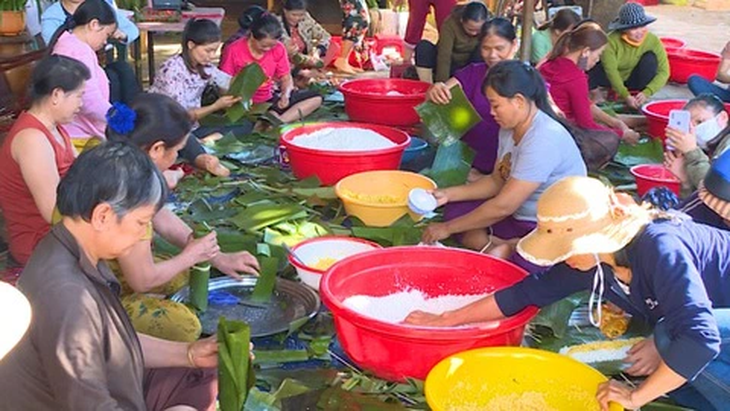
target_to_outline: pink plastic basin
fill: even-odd
[[[490,293],[518,282],[527,274],[524,270],[511,263],[486,255],[460,249],[433,247],[394,247],[358,254],[341,261],[325,273],[320,284],[320,296],[333,313],[338,338],[347,354],[355,363],[382,378],[399,382],[408,377],[425,379],[430,369],[443,359],[453,354],[470,349],[491,346],[515,346],[521,343],[525,326],[537,313],[535,306],[528,308],[512,317],[499,321],[454,328],[418,327],[386,323],[364,316],[345,307],[343,301],[353,295],[383,296],[410,289],[417,289],[429,296],[476,294]]]
[[[667,169],[663,165],[655,164],[646,164],[644,165],[638,165],[631,168],[630,171],[635,178],[637,186],[637,192],[639,196],[643,196],[649,190],[656,187],[666,187],[668,188],[677,195],[680,195],[680,181]]]
[[[282,134],[280,141],[286,151],[294,175],[299,179],[304,179],[314,175],[318,177],[323,185],[334,185],[341,179],[349,175],[365,171],[378,170],[394,170],[398,169],[403,153],[410,143],[410,138],[407,133],[394,128],[378,125],[343,122],[329,122],[306,125],[292,128]],[[339,151],[321,150],[298,146],[292,141],[298,136],[311,133],[322,128],[358,128],[371,130],[393,141],[397,146],[377,150],[359,151]]]
[[[409,126],[420,122],[420,118],[414,108],[425,101],[425,95],[430,85],[429,83],[404,79],[359,79],[344,83],[339,87],[345,98],[345,111],[349,118],[354,121],[395,126]]]
[[[719,66],[722,58],[719,54],[688,48],[666,48],[670,69],[670,80],[679,83],[686,83],[691,75],[696,74],[710,81],[714,81]]]

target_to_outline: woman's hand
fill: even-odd
[[[647,376],[655,372],[661,362],[661,358],[657,350],[653,337],[649,337],[637,343],[629,350],[624,362],[631,363],[631,367],[627,369],[627,373],[633,376]]]
[[[217,242],[216,233],[212,232],[200,238],[191,240],[184,248],[181,254],[189,255],[192,260],[191,266],[205,261],[211,261],[220,253],[220,248]]]
[[[437,207],[440,207],[448,203],[449,201],[448,197],[448,193],[444,190],[433,190],[428,193],[432,194],[437,201]]]
[[[217,99],[213,105],[216,111],[223,109],[226,109],[241,101],[242,99],[241,97],[228,95],[224,95]]]
[[[452,97],[449,87],[445,83],[441,82],[437,82],[432,86],[429,89],[426,94],[428,99],[433,102],[437,104],[446,105],[451,101]]]
[[[688,133],[684,133],[681,131],[674,129],[668,126],[665,131],[666,131],[667,142],[675,149],[684,154],[688,153],[698,147],[696,137],[692,131]]]
[[[184,171],[180,169],[174,170],[166,170],[163,172],[163,176],[165,179],[169,189],[174,189],[179,182],[185,175]]]
[[[188,347],[188,360],[190,363],[191,367],[198,368],[212,368],[217,366],[218,352],[218,345],[216,335],[193,342]]]
[[[432,244],[438,241],[444,240],[448,238],[452,234],[448,227],[447,223],[433,223],[428,226],[422,235],[422,242],[428,244]]]
[[[212,174],[216,176],[223,177],[228,177],[230,174],[230,170],[221,164],[219,158],[213,155],[205,153],[197,156],[194,162],[196,167],[199,169],[205,170]]]
[[[426,312],[422,311],[412,311],[406,318],[403,322],[403,324],[420,326],[439,327],[446,327],[453,326],[456,324],[451,324],[449,320],[445,318],[444,314],[439,315]]]
[[[599,385],[596,397],[598,401],[602,411],[609,411],[609,402],[614,402],[619,404],[625,408],[633,410],[638,408],[645,404],[638,404],[633,401],[632,396],[634,390],[624,384],[614,380],[610,380]]]
[[[685,165],[685,159],[683,154],[672,151],[666,151],[664,154],[664,161],[663,165],[678,179],[683,183],[689,180],[688,179],[684,165]]]
[[[637,132],[627,127],[627,128],[623,130],[622,141],[623,141],[631,145],[634,145],[638,143],[640,139],[641,135]]]
[[[629,94],[625,99],[626,104],[630,107],[638,110],[641,106],[647,102],[648,98],[642,91],[633,96]]]
[[[258,275],[259,265],[255,257],[245,251],[234,253],[221,253],[210,260],[211,264],[217,269],[231,278],[238,280],[242,279],[240,272],[246,273],[254,275]]]
[[[288,107],[290,103],[290,93],[285,92],[283,93],[282,93],[278,102],[278,106],[280,109],[284,109]]]

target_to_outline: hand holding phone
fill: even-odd
[[[689,111],[685,110],[670,110],[669,116],[668,127],[683,133],[686,134],[690,132],[691,115]],[[667,139],[666,144],[666,149],[672,151],[674,150],[674,148]]]

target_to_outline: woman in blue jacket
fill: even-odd
[[[628,196],[614,193],[598,180],[585,177],[568,177],[556,183],[543,193],[537,204],[538,227],[518,243],[517,250],[527,261],[544,266],[553,266],[546,271],[529,276],[518,283],[461,309],[437,315],[420,312],[411,313],[405,322],[425,326],[449,326],[494,320],[516,314],[528,306],[542,307],[582,290],[592,290],[590,302],[591,322],[597,325],[600,321],[602,298],[609,300],[637,318],[655,326],[653,336],[632,347],[625,361],[632,363],[627,373],[648,377],[637,389],[612,380],[599,386],[597,399],[605,411],[610,400],[630,409],[638,408],[667,393],[682,405],[702,410],[724,409],[730,397],[730,310],[724,309],[730,306],[730,233],[692,222],[686,215],[661,213],[639,206]]]

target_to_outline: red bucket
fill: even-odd
[[[635,178],[637,186],[637,192],[639,196],[643,196],[646,192],[655,187],[666,187],[679,196],[681,183],[671,172],[662,165],[656,164],[646,164],[632,167],[630,171]]]
[[[390,127],[376,125],[344,122],[331,122],[305,125],[288,129],[282,135],[280,141],[286,151],[294,175],[299,179],[304,179],[314,175],[318,177],[323,185],[334,185],[341,179],[349,175],[365,171],[378,170],[394,170],[398,169],[403,153],[410,143],[410,138],[407,133]],[[298,136],[311,133],[324,128],[357,128],[371,130],[391,140],[396,146],[383,149],[364,151],[342,151],[320,150],[297,146],[293,141]]]
[[[668,48],[667,52],[670,69],[670,80],[679,83],[686,83],[691,75],[696,74],[710,81],[714,81],[721,61],[720,54],[687,48]]]
[[[414,108],[425,101],[425,95],[430,85],[429,83],[404,79],[359,79],[344,83],[339,87],[345,98],[345,110],[350,119],[354,121],[395,126],[409,126],[420,122],[420,118]]]
[[[685,47],[687,43],[683,40],[678,38],[672,37],[661,37],[660,40],[663,45],[666,49],[680,49]]]
[[[499,321],[454,328],[417,327],[383,322],[362,315],[344,306],[343,301],[353,295],[383,296],[410,289],[416,289],[431,297],[442,295],[469,295],[489,293],[516,283],[526,276],[526,272],[514,264],[486,255],[466,250],[436,247],[393,247],[359,254],[340,261],[326,272],[320,284],[321,298],[333,313],[338,338],[347,354],[355,363],[382,378],[394,381],[402,381],[407,377],[425,379],[430,369],[443,359],[453,354],[475,348],[494,346],[517,346],[521,343],[526,325],[537,313],[536,307],[529,307],[512,317]]]

